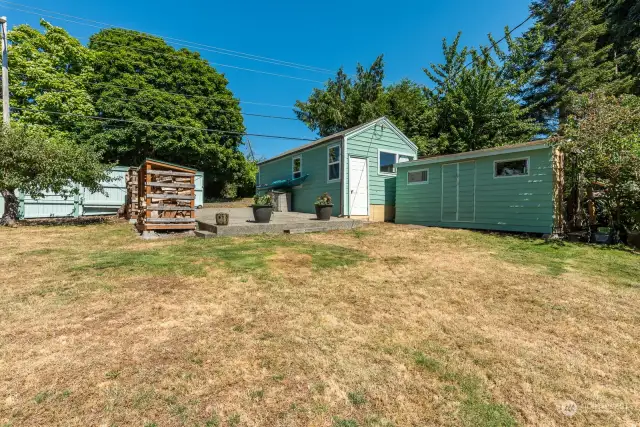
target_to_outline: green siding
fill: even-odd
[[[396,223],[462,228],[486,229],[541,233],[551,233],[553,226],[553,183],[552,148],[546,147],[542,149],[518,153],[496,154],[461,162],[455,166],[451,162],[418,165],[400,168],[397,180],[396,211]],[[530,157],[530,175],[504,178],[493,178],[493,161],[519,158]],[[429,168],[429,180],[427,184],[407,185],[407,171],[424,169]],[[458,211],[458,221],[454,220]]]
[[[267,184],[277,180],[292,178],[292,158],[300,155],[302,159],[302,175],[309,175],[306,181],[300,186],[292,190],[292,210],[297,212],[316,213],[314,204],[317,197],[327,191],[331,195],[334,204],[332,215],[336,216],[340,215],[340,181],[327,183],[328,165],[328,147],[337,143],[341,145],[340,139],[331,142],[312,148],[302,152],[287,156],[259,166],[259,172],[260,184]],[[344,161],[344,155],[341,160]]]
[[[382,128],[376,125],[356,135],[347,138],[347,161],[349,156],[364,158],[368,159],[369,174],[368,178],[369,192],[369,203],[375,205],[395,205],[396,181],[396,176],[384,175],[380,175],[378,171],[378,150],[388,151],[392,152],[412,155],[414,159],[417,158],[417,152],[389,127]],[[346,172],[346,179],[345,192],[348,193],[349,184],[348,177],[349,166],[347,163]],[[349,212],[348,208],[349,199],[345,193],[345,212]]]

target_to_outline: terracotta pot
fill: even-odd
[[[260,223],[269,223],[270,221],[273,210],[273,207],[270,205],[266,205],[262,206],[258,205],[252,205],[253,213],[255,222]]]
[[[332,211],[333,205],[315,205],[315,208],[318,221],[319,220],[327,221],[330,220],[331,215]]]

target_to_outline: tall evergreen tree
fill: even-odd
[[[616,0],[608,2],[605,14],[608,28],[609,38],[612,44],[610,56],[615,65],[615,80],[612,92],[616,94],[621,93],[640,95],[640,2],[636,0]]]
[[[605,14],[605,2],[598,0],[538,0],[533,2],[531,9],[536,19],[534,26],[525,33],[524,37],[536,37],[541,34],[544,41],[530,54],[531,66],[538,68],[530,83],[522,86],[519,96],[530,109],[530,115],[546,126],[547,130],[553,130],[568,117],[572,94],[587,92],[612,85],[616,78],[615,65],[610,54],[612,47],[608,34],[608,27]]]

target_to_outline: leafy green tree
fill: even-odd
[[[95,145],[105,150],[106,159],[130,165],[140,164],[145,158],[154,158],[196,168],[205,172],[205,191],[208,196],[218,196],[228,182],[234,183],[255,179],[244,175],[248,169],[246,160],[240,150],[245,129],[238,101],[227,87],[228,81],[196,53],[185,49],[176,50],[160,39],[129,30],[111,29],[101,31],[91,37],[89,47],[96,57],[94,64],[96,82],[90,86],[97,113],[102,117],[122,119],[133,122],[103,121],[100,130],[90,138]],[[207,129],[212,131],[197,130],[192,128]]]
[[[42,196],[45,191],[52,191],[58,194],[69,195],[77,192],[77,183],[95,192],[102,190],[100,183],[108,180],[107,170],[112,166],[101,164],[101,155],[87,145],[78,144],[68,138],[68,133],[50,130],[49,126],[16,124],[10,129],[4,126],[0,131],[0,194],[4,197],[5,209],[0,224],[13,225],[17,219],[19,207],[16,190],[36,198]]]
[[[600,93],[575,97],[570,108],[573,112],[562,126],[561,132],[560,145],[575,161],[568,164],[579,172],[580,180],[573,184],[583,186],[582,194],[588,193],[588,189],[600,193],[610,225],[618,229],[639,227],[637,216],[640,209],[640,97],[625,95],[617,98]],[[573,171],[569,171],[568,176],[579,176]]]
[[[294,113],[313,131],[317,131],[321,137],[326,136],[363,123],[381,116],[384,110],[382,97],[384,90],[383,84],[384,74],[384,66],[383,57],[381,54],[367,70],[361,64],[357,64],[355,77],[353,80],[345,74],[342,67],[338,70],[335,79],[329,79],[324,89],[314,89],[307,101],[296,101]]]
[[[407,79],[387,87],[383,86],[384,72],[384,62],[381,54],[368,69],[358,63],[354,80],[347,76],[342,67],[338,70],[335,79],[330,79],[324,89],[314,89],[307,101],[296,101],[295,115],[313,131],[317,131],[320,136],[326,136],[361,124],[381,116],[385,115],[422,149],[426,143],[426,136],[433,124],[433,118],[429,113],[428,105],[421,86]]]
[[[519,86],[525,78],[515,71],[513,65],[492,39],[494,54],[501,60],[497,61],[490,54],[491,49],[485,46],[478,49],[459,46],[460,32],[450,45],[443,39],[443,48],[444,62],[440,64],[431,64],[430,69],[425,68],[424,72],[433,82],[432,88],[425,90],[434,112],[436,125],[427,144],[429,154],[455,153],[501,145],[523,142],[529,140],[539,132],[540,127],[531,120],[525,117],[526,111],[515,98]]]
[[[44,125],[51,132],[63,131],[67,133],[67,138],[77,139],[85,127],[92,122],[67,114],[86,115],[96,115],[92,99],[87,88],[93,77],[92,65],[95,55],[61,28],[53,26],[46,21],[40,20],[43,33],[27,25],[18,25],[8,33],[8,38],[11,42],[9,53],[10,85],[10,103],[13,108],[12,118],[23,123]]]

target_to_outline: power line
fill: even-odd
[[[253,72],[268,75],[303,81],[324,84],[324,82],[322,81],[287,75],[258,70],[226,64],[216,63],[217,62],[206,61],[210,64],[218,66]],[[138,48],[126,45],[111,42],[96,40],[91,42],[94,43],[104,44],[121,47],[146,53],[157,55],[161,55],[179,58],[179,59],[196,61],[196,58],[186,57],[178,53],[162,52],[158,52],[153,50]]]
[[[44,113],[74,117],[86,118],[105,121],[110,121],[146,125],[160,127],[166,127],[180,129],[203,131],[214,133],[226,134],[230,135],[249,136],[276,139],[303,141],[309,142],[314,140],[306,138],[292,137],[278,135],[260,134],[242,132],[226,131],[215,129],[192,127],[193,126],[176,125],[136,120],[132,120],[116,118],[110,118],[98,116],[93,116],[70,113],[56,112],[57,111],[35,109],[31,108],[11,107],[11,109],[25,112]]]
[[[283,105],[250,101],[245,101],[233,98],[201,95],[194,95],[168,91],[153,87],[145,88],[126,86],[105,82],[86,82],[86,84],[96,86],[98,85],[138,91],[155,91],[173,95],[183,96],[189,98],[199,98],[216,100],[226,102],[246,104],[262,106],[291,109],[292,106]],[[33,78],[23,73],[14,73],[14,75],[22,76],[26,78]]]
[[[138,34],[148,37],[161,38],[167,40],[172,40],[176,43],[187,44],[197,46],[201,49],[220,54],[231,56],[293,68],[314,72],[332,74],[335,73],[328,69],[318,67],[304,64],[281,60],[269,57],[251,54],[244,52],[227,49],[200,43],[169,37],[158,35],[143,33]],[[136,31],[129,29],[102,22],[49,10],[5,0],[0,0],[2,3],[14,5],[57,15],[60,16],[49,16],[31,11],[22,10],[5,6],[6,7],[26,13],[37,15],[44,16],[69,22],[101,29],[105,29],[105,27],[113,27],[118,30],[123,30]],[[61,16],[76,19],[72,20],[58,17]]]

